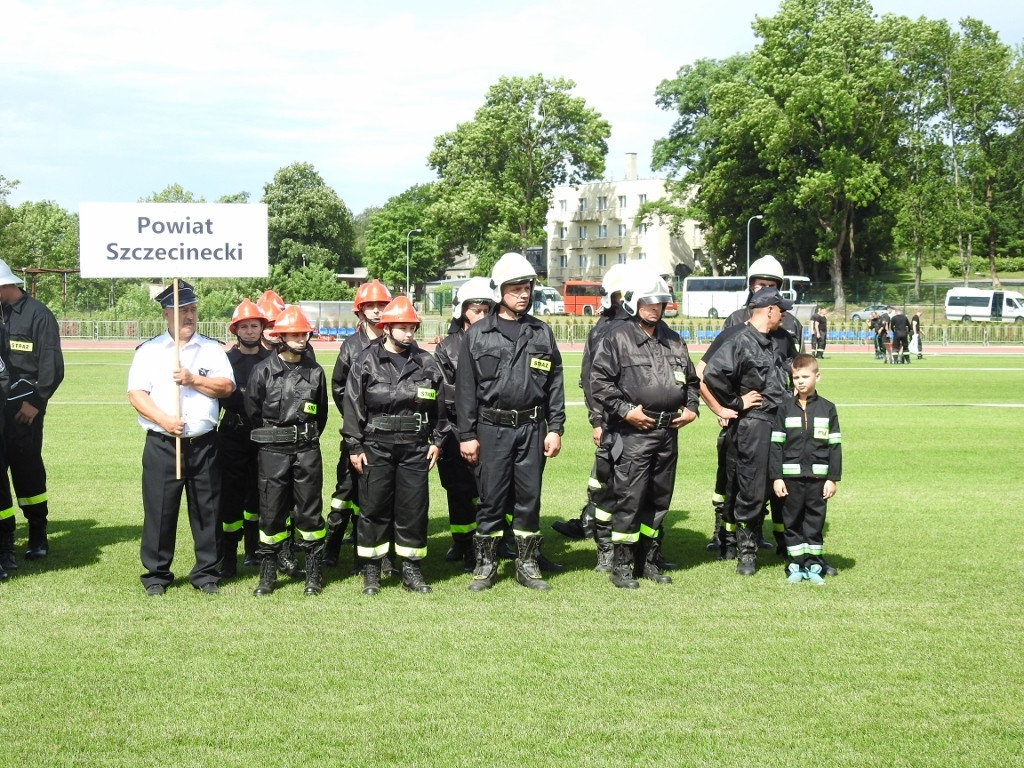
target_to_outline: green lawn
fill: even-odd
[[[22,566],[0,590],[0,757],[6,766],[659,766],[1021,766],[1024,737],[1024,546],[1020,528],[1024,481],[1018,452],[1024,419],[1024,357],[944,355],[905,366],[881,366],[868,351],[825,359],[820,391],[839,405],[847,473],[831,506],[825,552],[841,573],[822,587],[785,584],[780,560],[762,553],[758,575],[744,579],[703,551],[710,527],[716,427],[707,414],[680,435],[680,468],[665,550],[681,566],[672,585],[618,591],[594,567],[593,544],[566,542],[548,528],[551,520],[579,512],[593,452],[577,387],[578,355],[567,356],[570,417],[563,453],[548,464],[542,514],[548,555],[571,566],[545,595],[514,585],[507,563],[494,590],[469,594],[468,577],[441,560],[448,543],[442,493],[434,477],[430,553],[424,570],[434,594],[412,596],[391,581],[375,599],[361,596],[358,579],[334,569],[320,598],[304,599],[300,582],[287,583],[270,598],[251,597],[257,574],[250,569],[213,599],[195,592],[184,578],[192,562],[188,527],[181,526],[176,583],[162,599],[146,598],[139,582],[140,464],[143,435],[123,394],[130,353],[69,352],[67,378],[47,416],[46,453],[50,475],[51,556]],[[323,448],[330,477],[338,451],[333,442]],[[19,557],[24,547],[24,524],[19,512]]]

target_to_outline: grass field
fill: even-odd
[[[868,351],[823,360],[822,393],[839,404],[846,474],[830,509],[825,553],[841,574],[822,587],[785,584],[780,560],[762,553],[758,575],[744,579],[703,551],[710,528],[716,428],[708,413],[680,435],[680,468],[665,553],[682,565],[672,585],[618,591],[594,567],[593,543],[567,543],[548,528],[551,520],[579,512],[593,451],[576,382],[579,355],[567,355],[570,415],[563,453],[548,464],[542,513],[547,555],[570,566],[544,595],[514,585],[507,563],[493,591],[469,594],[468,577],[441,560],[448,543],[442,493],[432,477],[431,551],[424,569],[434,594],[408,595],[392,580],[375,599],[360,596],[358,578],[334,569],[320,598],[303,598],[301,582],[287,582],[271,598],[253,598],[256,574],[250,569],[213,599],[194,591],[184,578],[192,564],[190,535],[181,527],[175,584],[162,599],[146,598],[139,582],[140,465],[143,436],[123,393],[131,352],[68,353],[67,377],[47,415],[46,454],[50,474],[51,557],[24,563],[24,523],[19,512],[19,569],[0,589],[0,761],[4,766],[687,766],[1024,766],[1024,548],[1020,517],[1024,483],[1019,447],[1024,425],[1024,357],[947,355],[900,367],[878,365]],[[325,465],[333,470],[338,447],[325,444]]]

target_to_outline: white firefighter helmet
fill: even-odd
[[[493,300],[500,303],[502,299],[502,288],[505,284],[523,282],[528,280],[532,282],[537,280],[537,275],[535,269],[523,255],[515,252],[509,252],[502,255],[493,266],[491,274],[490,283],[493,293]]]
[[[626,264],[616,263],[609,268],[602,279],[601,292],[601,307],[608,310],[611,306],[611,298],[614,293],[619,292],[623,292],[628,282],[629,272]]]
[[[458,320],[463,316],[465,302],[485,302],[492,305],[494,301],[490,278],[477,276],[469,278],[456,290],[453,302],[452,315],[453,319]]]
[[[777,287],[782,288],[784,272],[781,264],[775,256],[771,255],[766,255],[759,258],[750,264],[747,275],[747,283],[749,288],[751,280],[758,277],[773,280],[777,282]]]
[[[651,271],[643,271],[635,276],[628,284],[623,291],[623,307],[629,315],[636,316],[638,307],[641,303],[653,304],[658,303],[668,303],[672,301],[671,291],[665,279],[660,275]]]

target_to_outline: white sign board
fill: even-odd
[[[259,277],[268,276],[268,214],[266,204],[150,203],[81,203],[79,208],[80,228],[80,273],[82,278]]]

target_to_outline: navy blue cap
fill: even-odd
[[[178,280],[178,307],[185,306],[197,303],[197,299],[192,285],[183,280]],[[163,309],[173,308],[174,304],[174,285],[172,283],[157,295],[155,299]]]
[[[750,309],[759,308],[765,308],[771,306],[778,306],[784,311],[792,310],[793,306],[793,302],[784,298],[778,289],[774,287],[764,287],[754,293],[747,305]]]

